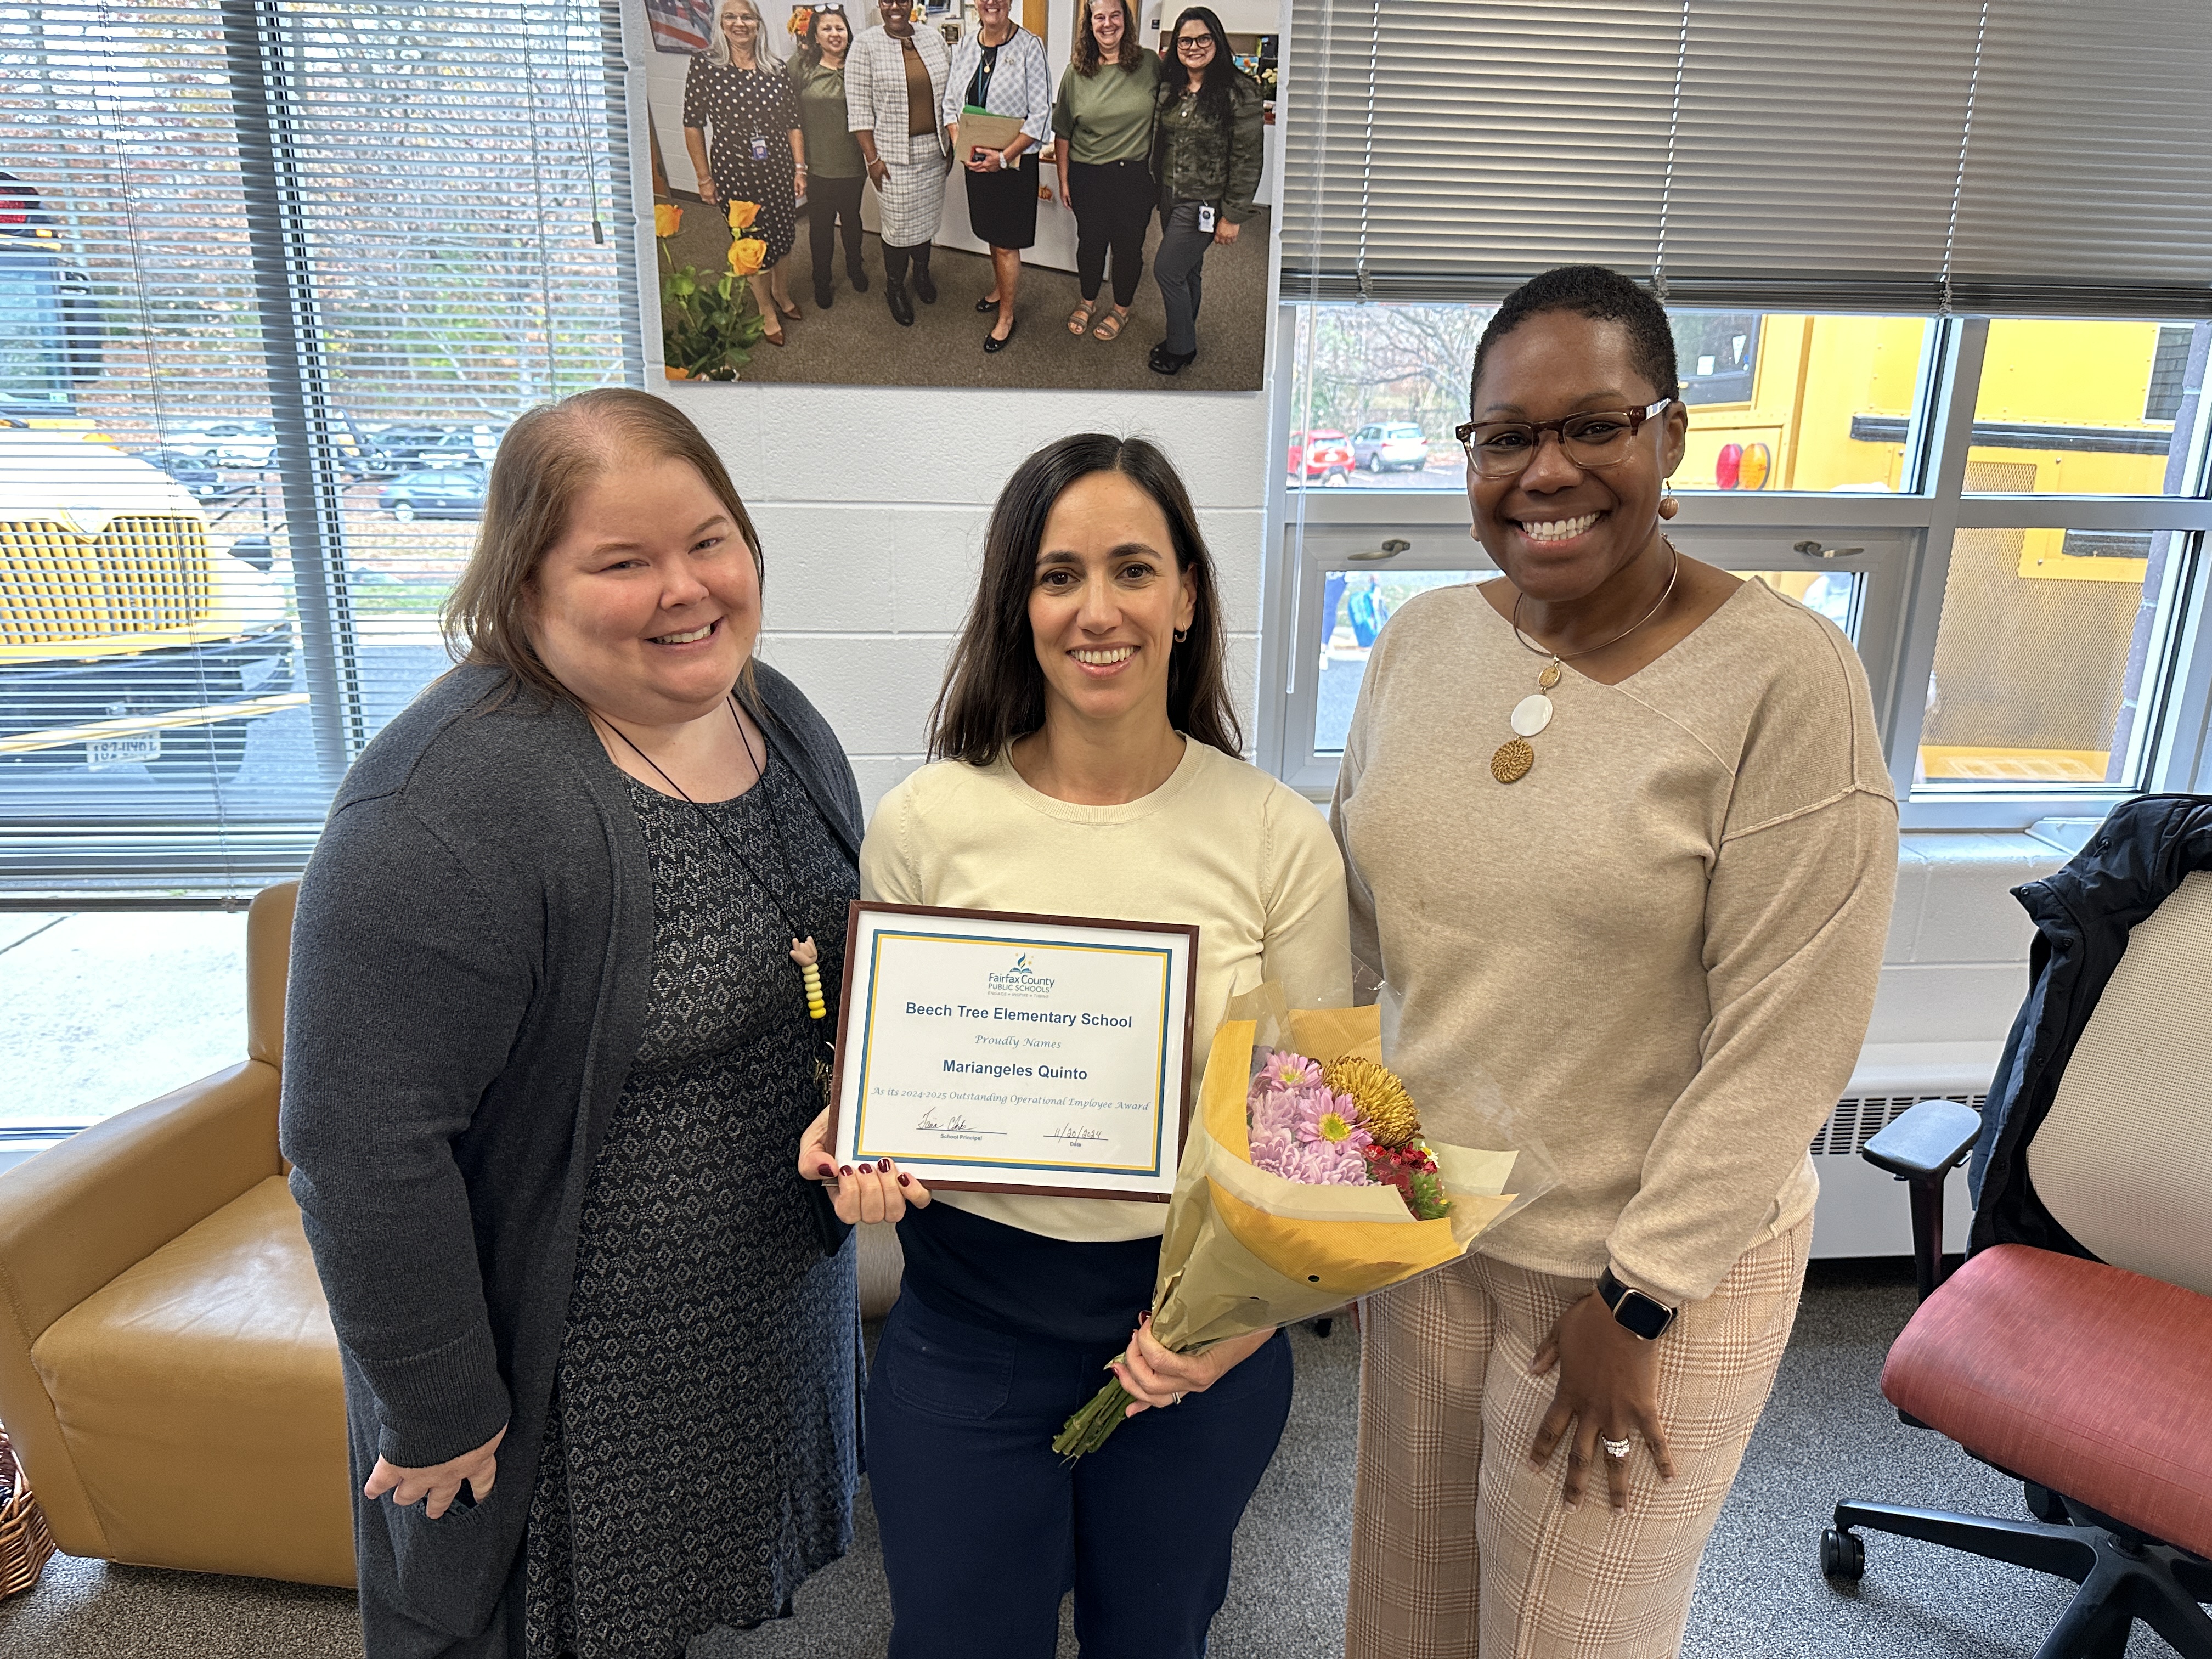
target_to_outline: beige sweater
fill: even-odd
[[[1567,1277],[1592,1278],[1610,1261],[1619,1278],[1674,1304],[1706,1297],[1745,1249],[1804,1218],[1818,1194],[1807,1146],[1848,1081],[1870,1016],[1896,876],[1896,811],[1861,665],[1844,635],[1823,618],[1750,580],[1688,637],[1616,687],[1565,671],[1529,775],[1509,787],[1493,781],[1488,763],[1543,665],[1472,585],[1419,596],[1395,615],[1374,647],[1347,739],[1332,819],[1351,867],[1354,959],[1404,998],[1396,1060],[1417,1100],[1486,1077],[1538,1131],[1559,1172],[1559,1185],[1484,1241],[1484,1251],[1508,1263]]]
[[[1127,805],[1088,807],[1058,800],[1031,788],[1005,759],[987,769],[945,761],[915,773],[883,798],[870,824],[860,854],[862,896],[890,902],[1198,925],[1200,930],[1190,1072],[1194,1108],[1207,1051],[1229,998],[1271,980],[1282,981],[1292,1006],[1339,1006],[1350,1001],[1346,889],[1340,857],[1322,816],[1300,796],[1259,769],[1193,740],[1174,773],[1153,793]],[[994,1220],[1060,1239],[1102,1242],[1158,1236],[1167,1214],[1164,1204],[950,1192],[940,1200]]]

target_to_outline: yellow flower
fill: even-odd
[[[729,225],[735,231],[742,231],[749,228],[754,224],[760,210],[758,204],[747,201],[738,201],[728,204],[727,215]]]
[[[750,238],[740,238],[732,241],[728,252],[728,263],[732,271],[738,276],[749,276],[758,271],[763,264],[766,249],[765,241]]]
[[[1358,1109],[1376,1145],[1392,1148],[1402,1147],[1420,1133],[1420,1123],[1413,1102],[1401,1079],[1389,1069],[1373,1060],[1346,1055],[1323,1067],[1323,1081],[1333,1092],[1349,1097]]]
[[[683,211],[681,205],[656,203],[653,209],[656,237],[665,239],[673,236],[680,231]]]

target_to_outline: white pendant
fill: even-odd
[[[1522,738],[1534,737],[1545,730],[1553,718],[1553,706],[1550,698],[1538,692],[1524,698],[1513,709],[1510,719],[1511,730]]]

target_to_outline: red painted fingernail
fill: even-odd
[[[898,1176],[898,1182],[902,1187],[909,1186],[911,1182],[911,1178],[908,1174],[902,1173]]]
[[[850,1166],[842,1166],[840,1170],[840,1175],[845,1176],[850,1176],[854,1172]]]
[[[878,1170],[879,1173],[889,1173],[891,1168],[891,1162],[886,1158],[878,1160]]]
[[[817,1172],[819,1176],[825,1179],[834,1177],[837,1172],[835,1166],[826,1162],[819,1165]]]

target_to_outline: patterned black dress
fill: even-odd
[[[779,69],[742,70],[733,64],[718,64],[703,56],[694,58],[688,68],[682,118],[684,127],[708,131],[709,172],[724,205],[740,201],[756,202],[761,209],[750,232],[767,242],[763,270],[776,265],[793,250],[796,234],[795,168],[789,133],[802,125],[798,100],[792,85]]]
[[[823,1257],[808,1188],[793,1170],[799,1136],[821,1107],[811,1069],[823,1032],[809,1018],[781,914],[699,815],[703,809],[823,949],[822,977],[834,1003],[842,973],[845,905],[858,892],[855,870],[793,773],[772,755],[763,782],[734,800],[699,808],[632,782],[633,800],[651,866],[655,908],[654,960],[645,1035],[599,1155],[582,1216],[575,1279],[527,1543],[526,1638],[530,1659],[677,1659],[692,1637],[720,1623],[742,1627],[784,1613],[805,1576],[844,1553],[858,1469],[858,1320],[853,1249]]]

